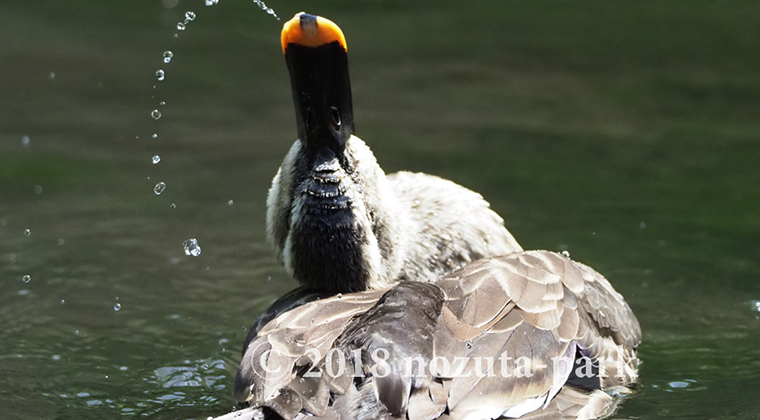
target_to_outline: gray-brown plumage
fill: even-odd
[[[257,407],[236,414],[253,416],[265,407],[285,419],[300,418],[309,415],[331,419],[487,419],[491,418],[590,419],[608,415],[617,400],[610,395],[625,394],[635,382],[638,359],[634,353],[641,337],[638,321],[625,301],[599,273],[560,254],[543,251],[526,251],[478,261],[432,283],[404,282],[386,292],[372,291],[337,296],[312,302],[283,314],[265,326],[249,345],[240,368],[236,384],[236,398]],[[387,352],[391,374],[381,378],[371,373],[378,363],[369,356],[379,348]],[[416,364],[406,361],[419,358],[425,367],[422,376]],[[585,356],[594,363],[568,367]],[[318,372],[318,378],[303,377],[307,371]],[[452,369],[444,369],[441,360],[448,361]],[[281,373],[268,374],[263,366]],[[337,365],[346,366],[340,376]],[[428,370],[433,359],[439,362]]]

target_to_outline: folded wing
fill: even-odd
[[[639,323],[627,304],[604,277],[588,267],[559,254],[543,251],[526,251],[478,261],[433,283],[403,282],[386,292],[370,291],[323,299],[286,312],[265,326],[247,348],[236,379],[236,397],[255,406],[267,407],[288,420],[305,413],[326,418],[358,419],[407,417],[411,419],[528,417],[544,414],[549,418],[593,418],[602,415],[614,402],[603,390],[625,387],[635,381],[637,362],[634,351],[641,338]],[[587,366],[576,364],[580,360],[588,361]]]

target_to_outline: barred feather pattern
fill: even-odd
[[[236,397],[254,407],[234,413],[238,419],[260,415],[264,406],[286,420],[311,416],[329,419],[407,418],[411,420],[444,418],[451,419],[527,418],[534,419],[593,419],[610,414],[618,400],[610,395],[625,395],[635,383],[638,360],[634,351],[642,338],[639,324],[631,309],[605,278],[592,269],[562,255],[546,251],[525,251],[477,261],[432,283],[403,282],[386,292],[370,291],[336,296],[295,308],[267,324],[247,348],[236,381]],[[557,357],[587,356],[598,365],[608,359],[624,361],[606,366],[606,373],[595,378],[590,390],[568,384],[571,369],[551,363]],[[427,363],[434,359],[455,363],[457,358],[471,357],[463,365],[465,376],[432,369],[421,375],[411,376],[402,367],[403,359],[419,357]],[[376,349],[388,350],[391,374],[381,378],[371,375],[375,362],[365,355]],[[502,375],[515,367],[500,359],[500,354],[528,358],[532,376]],[[487,366],[475,366],[475,357],[493,359]],[[361,350],[362,360],[352,360],[356,350]],[[318,377],[309,377],[305,372],[318,372]]]

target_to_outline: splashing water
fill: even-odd
[[[184,31],[186,28],[188,23],[196,19],[196,15],[193,11],[188,11],[185,13],[185,17],[184,22],[178,22],[177,25],[177,29],[180,31]],[[175,39],[177,36],[177,34],[175,34]]]
[[[156,76],[158,81],[163,81],[165,78],[165,71],[161,69],[160,68],[157,72],[156,70]]]
[[[218,4],[219,0],[205,0],[205,4],[206,6],[210,6]]]
[[[262,0],[253,0],[253,1],[259,8],[275,18],[279,21],[280,19],[272,8],[266,6],[265,2]]]
[[[197,239],[191,238],[184,241],[183,244],[184,251],[186,255],[191,256],[198,257],[201,253],[201,248],[198,243]]]
[[[173,53],[169,50],[168,50],[163,53],[163,59],[165,63],[170,63],[173,57]]]
[[[156,184],[154,188],[154,193],[157,195],[159,195],[163,193],[166,187],[166,185],[164,182],[160,182]]]

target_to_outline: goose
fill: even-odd
[[[338,26],[324,18],[300,13],[284,25],[282,43],[291,77],[300,138],[291,149],[275,179],[268,198],[268,232],[288,271],[304,286],[282,297],[265,313],[246,339],[243,357],[235,379],[235,399],[249,407],[218,418],[222,420],[255,418],[396,419],[592,419],[610,415],[621,397],[635,389],[638,362],[635,351],[641,340],[640,326],[630,307],[602,275],[564,255],[546,251],[523,251],[479,195],[447,181],[427,175],[402,173],[385,177],[366,145],[353,135],[345,39]],[[440,204],[442,221],[413,216],[423,202]],[[415,184],[428,184],[417,193],[410,194]],[[473,199],[463,205],[460,196]],[[405,184],[403,178],[417,178]]]

